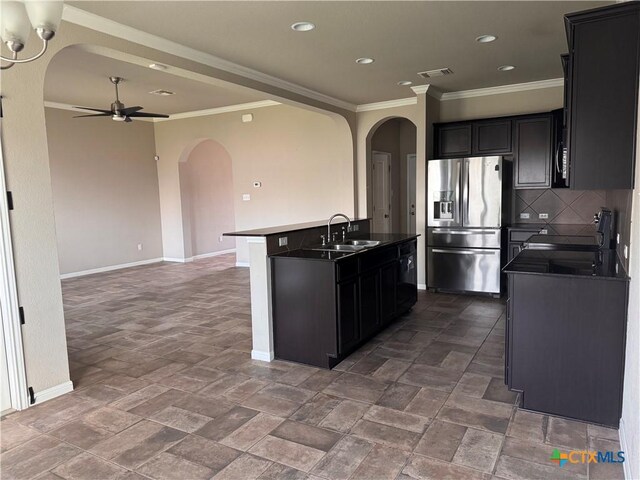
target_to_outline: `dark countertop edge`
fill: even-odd
[[[505,226],[504,228],[511,229],[533,229],[554,228],[558,228],[569,227],[573,228],[578,227],[587,227],[592,226],[595,233],[596,228],[595,224],[561,224],[539,223],[514,223]]]
[[[508,264],[502,270],[506,275],[513,274],[533,275],[553,277],[571,278],[593,280],[618,281],[629,282],[630,278],[626,274],[626,269],[624,272],[622,277],[620,276],[613,277],[609,276],[594,276],[584,275],[564,274],[544,272],[535,272],[519,271],[507,270]]]
[[[327,226],[327,220],[317,221],[286,225],[270,227],[234,232],[223,233],[223,236],[248,237],[263,237],[298,231],[313,229]],[[351,219],[351,223],[366,221],[371,221],[373,218],[357,218]],[[337,220],[330,225],[338,225],[347,223],[344,219],[340,218],[340,220],[336,219]]]
[[[407,242],[418,238],[422,234],[407,234],[406,238],[381,243],[380,245],[364,249],[358,251],[345,253],[338,258],[318,258],[303,256],[295,256],[295,253],[304,251],[309,252],[315,252],[319,255],[323,253],[323,251],[306,248],[301,248],[299,249],[276,253],[267,256],[270,258],[281,258],[299,260],[306,260],[328,262],[334,262],[339,261],[345,258],[351,258],[355,256],[366,252],[370,252],[384,247]],[[341,252],[333,252],[336,253],[343,253]]]

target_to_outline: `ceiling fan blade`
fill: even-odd
[[[170,115],[145,112],[137,112],[127,115],[134,118],[137,117],[158,118],[169,118],[169,116]]]
[[[107,117],[112,116],[112,113],[110,112],[107,113],[91,114],[74,116],[73,118],[94,117]]]
[[[75,108],[92,111],[99,112],[107,114],[112,114],[112,110],[98,109],[86,107],[76,106],[73,108]]]
[[[143,108],[142,106],[135,106],[133,107],[128,107],[121,110],[120,111],[121,114],[126,116],[139,111],[140,110],[144,109]]]

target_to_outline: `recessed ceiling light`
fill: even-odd
[[[366,57],[362,57],[357,59],[354,61],[358,64],[370,64],[374,63],[375,59]]]
[[[149,68],[156,70],[160,70],[163,71],[167,69],[168,67],[165,65],[157,63],[153,63],[149,65]]]
[[[503,65],[496,68],[500,71],[510,71],[515,69],[516,67],[512,65]]]
[[[302,22],[297,22],[291,25],[291,29],[295,30],[293,31],[304,32],[309,31],[314,29],[315,25],[313,23],[304,21]]]
[[[485,34],[486,35],[481,35],[476,38],[475,41],[479,43],[489,43],[494,41],[498,38],[497,37],[493,35]]]
[[[161,89],[157,89],[159,90],[156,90],[149,92],[150,94],[162,96],[170,96],[175,94],[175,92],[170,91]]]
[[[402,86],[407,86],[412,85],[412,82],[410,81],[408,81],[404,80],[406,81],[401,81],[397,82],[397,85]]]

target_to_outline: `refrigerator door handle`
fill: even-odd
[[[432,249],[433,253],[461,254],[468,255],[486,255],[495,256],[501,252],[498,250],[473,250],[451,249],[436,249]]]
[[[465,158],[461,163],[462,198],[463,196],[461,207],[461,216],[462,218],[461,225],[465,226],[468,222],[469,206],[469,187],[468,170],[469,160]]]

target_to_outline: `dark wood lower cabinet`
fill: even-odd
[[[271,257],[272,299],[275,357],[325,368],[331,368],[400,315],[409,310],[417,300],[417,284],[415,276],[416,239],[366,251],[334,261],[275,255]]]
[[[357,279],[352,279],[338,284],[337,288],[338,296],[338,340],[338,353],[340,354],[353,348],[360,341],[360,323],[359,316],[360,304],[359,287]]]
[[[628,282],[608,279],[551,275],[509,273],[509,297],[507,308],[505,376],[510,389],[522,392],[521,400],[523,408],[610,426],[618,428],[621,411],[624,364]]]

